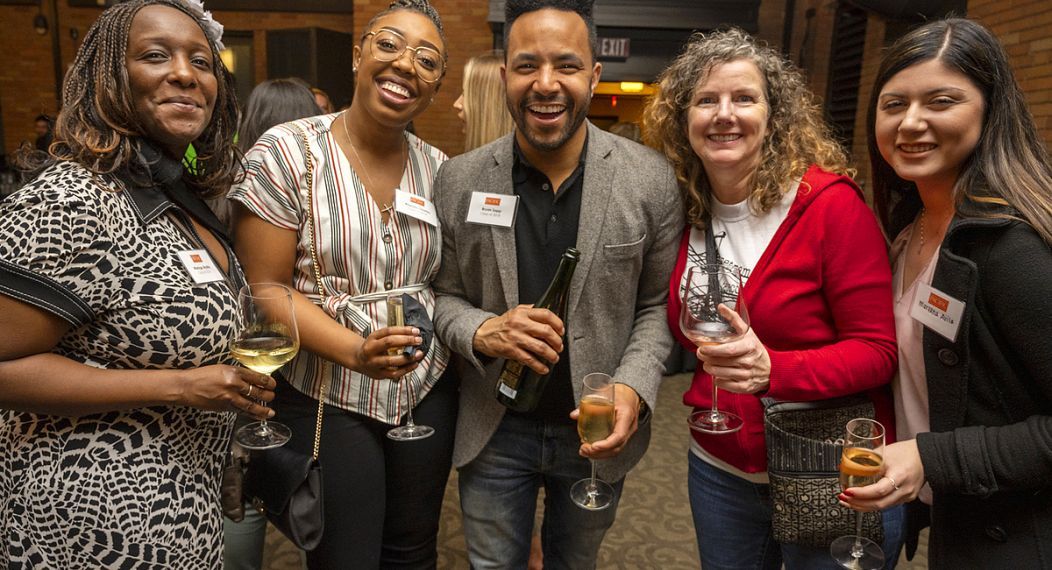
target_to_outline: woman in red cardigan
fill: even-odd
[[[680,255],[670,286],[668,323],[684,347],[696,347],[678,331],[679,294],[687,267],[717,262],[740,270],[745,283],[740,293],[750,313],[751,329],[741,340],[696,350],[703,367],[698,369],[683,401],[695,409],[710,409],[713,376],[718,378],[720,408],[744,418],[744,427],[736,433],[715,435],[692,432],[689,489],[702,566],[707,570],[726,568],[838,568],[826,550],[773,541],[761,396],[784,400],[815,400],[864,393],[870,396],[892,442],[892,410],[887,386],[897,365],[891,294],[891,277],[882,234],[858,187],[849,177],[844,153],[834,141],[799,73],[773,51],[737,29],[696,36],[660,78],[660,92],[647,109],[648,128],[673,163],[688,210],[689,225],[684,231]],[[901,541],[901,508],[885,513],[886,540],[883,546],[892,569]],[[713,231],[719,260],[706,259],[705,231]]]

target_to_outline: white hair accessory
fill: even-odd
[[[212,17],[212,12],[204,10],[204,4],[203,0],[182,0],[190,9],[190,10],[199,20],[207,36],[215,45],[218,51],[222,51],[225,47],[222,41],[222,37],[224,29],[223,25],[218,22]]]

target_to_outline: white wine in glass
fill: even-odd
[[[720,344],[740,339],[748,330],[748,314],[740,294],[742,283],[739,271],[720,265],[695,266],[689,269],[681,293],[680,329],[683,334],[698,346]],[[740,430],[745,422],[738,415],[718,409],[718,394],[716,378],[712,377],[712,409],[693,412],[687,421],[692,430],[711,434],[729,434]],[[746,325],[742,330],[735,329],[720,308],[722,306],[734,310]]]
[[[601,373],[591,373],[584,378],[581,401],[579,405],[578,428],[579,437],[586,443],[594,443],[608,438],[613,431],[615,419],[614,394],[613,380],[609,375]],[[610,506],[614,498],[614,490],[610,484],[597,478],[596,473],[596,461],[590,458],[591,474],[590,478],[579,480],[571,488],[570,497],[576,505],[587,510],[601,510]]]
[[[435,432],[434,428],[424,425],[418,425],[414,423],[412,412],[414,401],[412,387],[407,385],[407,392],[408,404],[406,425],[393,428],[387,432],[387,438],[398,441],[413,441],[431,437]],[[387,327],[400,327],[405,326],[404,302],[400,295],[392,295],[386,298],[387,306]],[[403,347],[392,347],[388,349],[388,355],[397,355],[403,352]]]
[[[842,490],[869,485],[877,482],[881,478],[883,471],[883,451],[885,443],[885,431],[883,425],[873,419],[857,418],[847,422],[845,438],[839,470]],[[878,544],[862,535],[863,512],[856,512],[856,531],[854,535],[841,536],[832,542],[830,548],[831,555],[843,567],[855,570],[878,570],[884,566],[885,558],[884,552]]]
[[[230,348],[232,357],[244,366],[259,373],[269,375],[294,358],[299,351],[299,339],[291,293],[287,287],[273,283],[259,283],[243,286],[238,295],[241,312],[240,325]],[[237,442],[247,449],[261,450],[281,446],[289,440],[291,433],[288,427],[277,422],[269,422],[265,419],[242,426],[235,435]],[[259,405],[266,406],[261,400]]]

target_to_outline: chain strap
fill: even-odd
[[[313,211],[313,162],[309,144],[309,139],[305,130],[298,128],[304,145],[304,156],[306,167],[307,204],[309,250],[318,290],[323,306],[328,295],[322,280],[316,245],[315,232],[315,223]],[[319,455],[325,398],[330,378],[330,362],[322,358],[322,380],[319,389],[317,418],[312,457],[317,460]]]

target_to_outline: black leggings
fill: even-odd
[[[413,410],[415,422],[435,428],[435,434],[427,439],[410,442],[395,442],[384,435],[392,426],[367,417],[331,406],[325,406],[320,453],[323,474],[325,527],[321,545],[306,556],[310,569],[434,569],[437,564],[437,537],[444,492],[450,470],[458,405],[458,384],[452,364],[436,385]],[[312,450],[318,402],[279,380],[273,405],[276,411],[275,419],[289,426],[293,432],[289,447],[309,454]]]

